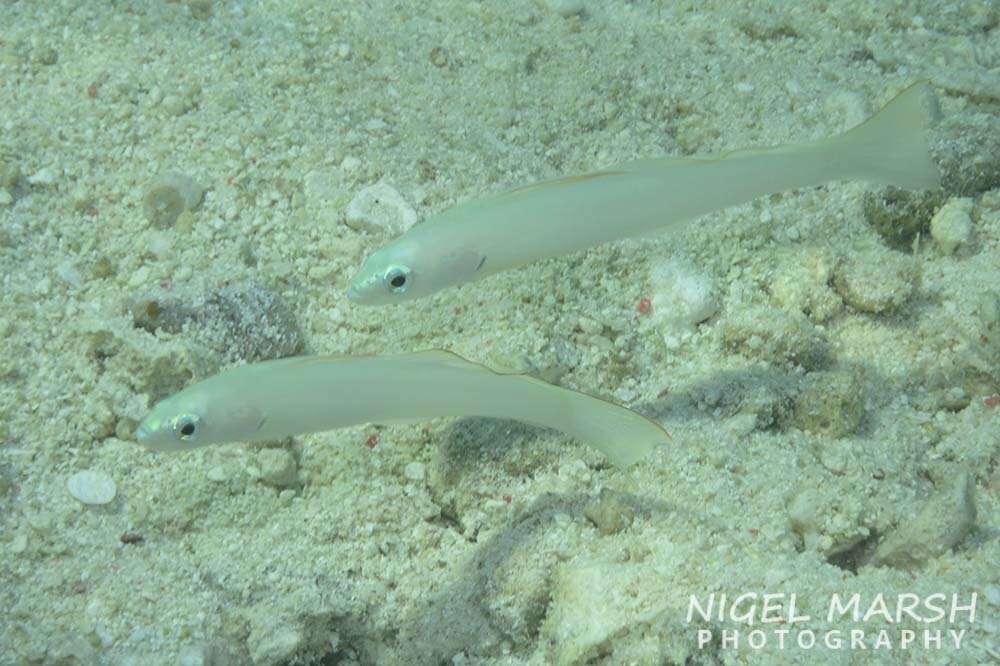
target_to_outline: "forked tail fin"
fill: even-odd
[[[659,446],[669,442],[669,434],[657,423],[625,407],[577,392],[566,392],[565,399],[567,408],[568,422],[563,424],[562,429],[603,452],[618,468],[625,468],[645,457]]]
[[[931,157],[928,142],[927,131],[939,112],[931,87],[925,82],[918,82],[905,89],[868,120],[843,134],[829,140],[830,159],[843,166],[848,176],[910,189],[932,188],[940,186],[940,172]]]

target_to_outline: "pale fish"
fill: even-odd
[[[559,430],[602,451],[617,466],[625,467],[646,455],[670,437],[660,425],[622,406],[519,374],[503,374],[443,350],[380,356],[339,357],[329,356],[297,357],[240,366],[190,386],[157,404],[137,429],[137,441],[151,449],[161,451],[182,451],[219,443],[268,440],[366,423],[396,423],[436,417],[478,416],[511,419]]]
[[[665,157],[635,161],[596,172],[541,182],[454,206],[416,226],[369,256],[348,288],[347,297],[360,304],[389,304],[425,297],[444,288],[476,280],[501,271],[619,239],[666,231],[674,233],[699,216],[772,193],[839,180],[862,180],[908,188],[938,187],[939,173],[929,154],[925,133],[935,106],[928,84],[918,83],[906,89],[866,122],[841,135],[803,143],[690,158]]]

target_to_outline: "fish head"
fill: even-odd
[[[183,451],[220,443],[252,440],[264,425],[266,418],[262,410],[240,398],[238,391],[222,391],[205,386],[213,380],[207,380],[186,389],[156,404],[136,430],[136,440],[150,450],[167,452],[172,451]]]
[[[463,247],[439,247],[422,242],[418,239],[403,237],[372,253],[366,258],[357,274],[352,279],[346,294],[350,301],[363,305],[383,305],[407,302],[428,296],[442,289],[474,279],[485,263],[485,256]]]

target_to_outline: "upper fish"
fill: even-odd
[[[635,161],[586,174],[548,180],[456,205],[424,221],[368,256],[346,292],[350,300],[360,304],[377,305],[408,301],[515,267],[619,239],[663,231],[675,232],[702,215],[768,194],[839,180],[862,180],[908,188],[929,188],[939,186],[940,174],[930,155],[925,131],[936,109],[930,87],[922,81],[907,88],[867,121],[843,134],[803,143],[686,158],[669,156]]]

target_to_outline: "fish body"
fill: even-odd
[[[924,134],[933,108],[927,84],[917,84],[904,91],[868,121],[841,135],[810,142],[691,158],[665,157],[635,161],[592,173],[545,181],[456,205],[418,225],[369,256],[347,290],[350,299],[360,304],[389,304],[421,298],[451,286],[483,278],[505,270],[623,238],[679,230],[702,215],[765,195],[835,180],[856,179],[913,188],[938,186],[939,174],[930,157]]]
[[[499,373],[443,350],[391,355],[348,357],[325,356],[297,357],[240,366],[190,386],[156,405],[137,430],[137,441],[151,449],[162,451],[186,450],[218,443],[273,440],[295,435],[361,424],[407,421],[439,417],[477,416],[512,419],[560,430],[601,450],[616,464],[624,467],[640,459],[669,438],[660,425],[623,407],[524,375]]]

